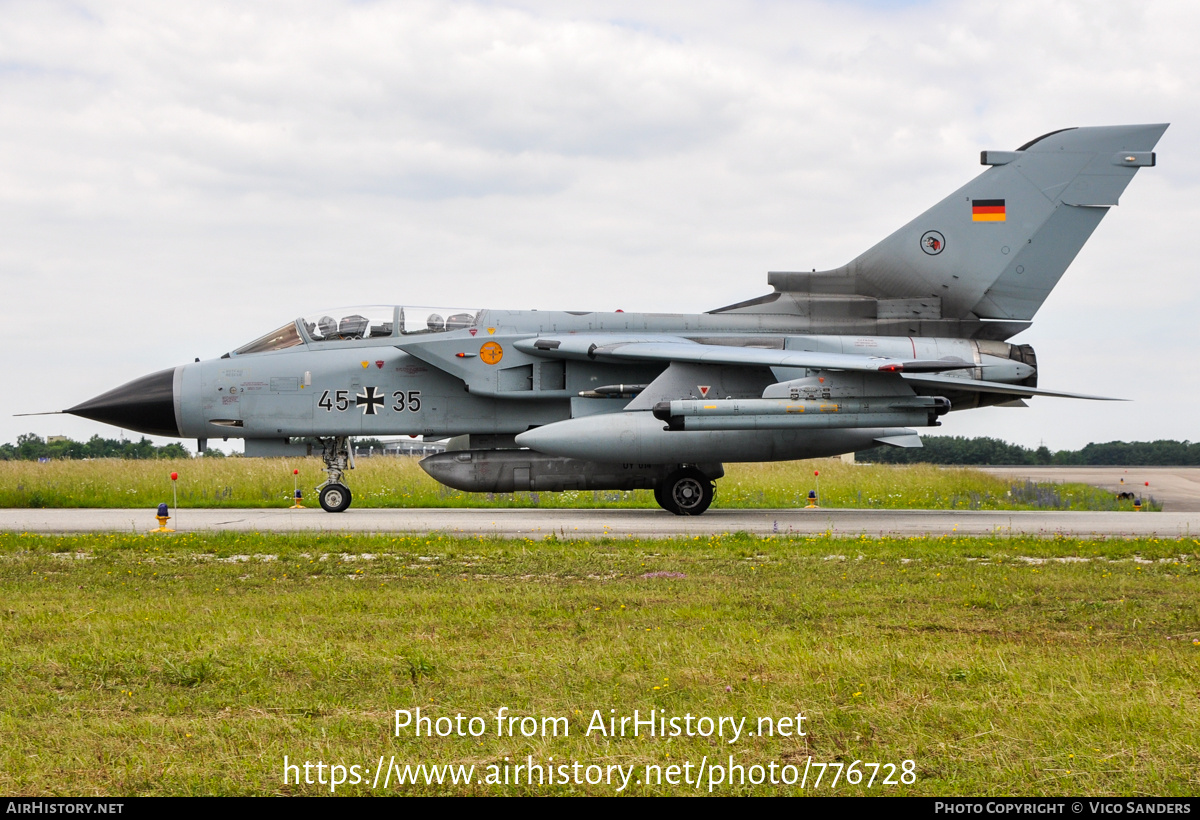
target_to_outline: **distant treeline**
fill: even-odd
[[[972,438],[939,436],[925,436],[921,448],[881,447],[859,454],[859,460],[877,463],[923,463],[947,465],[1096,465],[1119,466],[1200,466],[1200,443],[1163,440],[1148,442],[1123,442],[1091,443],[1079,450],[1062,450],[1053,452],[1044,446],[1032,449],[987,437]]]
[[[95,435],[85,443],[54,436],[52,441],[48,441],[34,434],[24,434],[19,436],[15,445],[10,443],[0,445],[0,460],[80,459],[101,458],[148,459],[169,458],[187,458],[191,455],[181,444],[173,443],[158,447],[144,437],[139,441],[105,439]]]

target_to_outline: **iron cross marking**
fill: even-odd
[[[364,390],[356,395],[356,405],[363,410],[364,415],[375,415],[383,405],[385,400],[383,394],[378,393],[375,386],[366,386]]]

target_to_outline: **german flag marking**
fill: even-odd
[[[1006,208],[1004,199],[990,199],[988,200],[972,200],[972,221],[979,222],[1006,222]]]

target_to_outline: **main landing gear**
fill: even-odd
[[[350,489],[342,483],[344,471],[354,468],[353,454],[350,448],[350,438],[345,436],[319,439],[322,446],[322,457],[327,475],[327,480],[318,488],[320,505],[327,512],[335,513],[344,511],[351,506],[352,496]]]
[[[715,484],[697,468],[683,467],[667,476],[654,490],[655,499],[662,508],[677,515],[700,515],[708,509],[714,498]]]

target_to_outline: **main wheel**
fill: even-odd
[[[684,468],[673,473],[667,478],[662,487],[659,503],[667,510],[678,515],[699,515],[707,510],[714,498],[714,485],[705,475],[695,468]]]
[[[350,488],[340,484],[328,484],[319,492],[319,503],[326,512],[336,513],[342,512],[350,507],[352,498]]]
[[[679,514],[678,510],[672,504],[667,488],[667,484],[665,481],[653,488],[654,497],[657,503],[665,510],[674,514]]]

